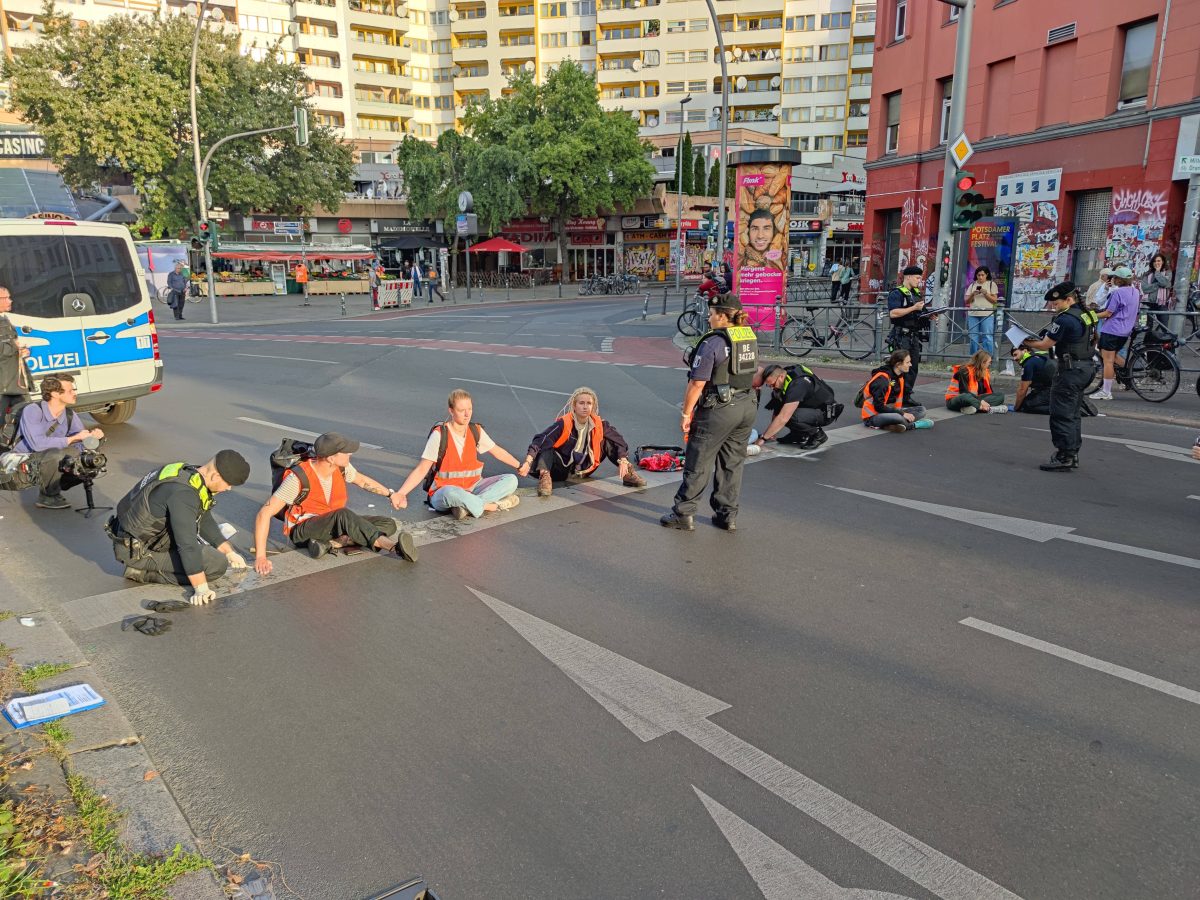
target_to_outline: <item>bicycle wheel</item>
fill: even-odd
[[[809,354],[818,342],[814,328],[812,315],[806,316],[788,316],[781,330],[780,339],[781,346],[785,353],[794,357],[803,357]]]
[[[186,301],[192,303],[200,303],[207,299],[207,296],[199,291],[193,292],[190,287],[185,293]]]
[[[162,287],[157,292],[155,299],[164,304],[168,304],[171,291],[166,287]]]
[[[687,309],[677,319],[677,330],[685,336],[698,336],[701,332],[701,324],[699,318],[699,314],[693,309]]]
[[[842,355],[848,359],[861,360],[869,357],[875,352],[875,330],[867,321],[854,321],[848,323],[844,329],[838,333],[835,339],[835,344]]]
[[[1156,348],[1139,347],[1133,353],[1127,363],[1131,386],[1142,399],[1158,403],[1164,402],[1174,395],[1178,388],[1180,380],[1179,364],[1173,354]]]

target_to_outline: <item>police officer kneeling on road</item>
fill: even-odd
[[[1078,291],[1072,282],[1062,282],[1046,293],[1045,299],[1057,313],[1042,338],[1024,340],[1021,345],[1030,350],[1052,350],[1058,368],[1052,383],[1050,397],[1050,430],[1056,451],[1049,461],[1039,467],[1045,471],[1069,471],[1078,467],[1078,455],[1082,443],[1081,410],[1085,390],[1095,373],[1095,337],[1098,318],[1095,312],[1081,308]]]
[[[738,297],[726,293],[709,301],[709,330],[688,357],[688,382],[682,408],[682,429],[687,445],[682,483],[676,495],[672,511],[659,519],[664,527],[694,531],[694,513],[711,477],[713,488],[710,498],[714,525],[728,531],[735,531],[741,483],[749,436],[758,410],[752,385],[757,368],[757,340]]]
[[[216,596],[209,584],[223,576],[229,568],[244,569],[248,563],[223,536],[211,513],[217,495],[247,482],[251,466],[238,452],[226,448],[199,468],[183,462],[171,463],[144,476],[118,504],[116,514],[109,518],[106,530],[113,541],[115,559],[125,564],[124,578],[139,582],[192,586],[191,604],[207,604]]]
[[[794,445],[804,450],[816,449],[829,439],[822,427],[831,424],[841,415],[843,405],[836,402],[832,387],[804,365],[784,366],[773,364],[766,366],[753,378],[755,390],[766,384],[772,391],[765,407],[776,414],[756,442],[760,446],[775,439],[781,444]],[[788,433],[778,436],[785,428]]]

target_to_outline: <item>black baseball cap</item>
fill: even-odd
[[[250,472],[250,465],[242,455],[232,449],[224,449],[217,453],[214,460],[215,469],[222,479],[232,487],[243,485],[248,479]]]
[[[725,294],[720,294],[708,301],[709,308],[716,308],[731,311],[741,311],[743,307],[741,302],[737,295],[730,293]]]
[[[342,452],[351,453],[358,452],[361,443],[337,432],[328,432],[319,436],[314,443],[314,451],[317,457],[326,458]]]

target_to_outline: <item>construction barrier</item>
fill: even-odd
[[[413,282],[409,280],[391,280],[383,282],[373,290],[372,302],[376,309],[393,308],[406,308],[411,306],[413,297]]]

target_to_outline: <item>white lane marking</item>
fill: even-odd
[[[975,618],[969,617],[958,623],[966,626],[1083,666],[1195,704],[1200,705],[1200,692],[1118,665]]]
[[[461,382],[494,386],[559,395],[560,396],[570,396],[569,392],[563,392],[519,385],[462,378],[451,378],[450,380]]]
[[[1015,900],[1016,895],[804,775],[710,721],[708,717],[729,708],[728,704],[470,587],[469,590],[537,650],[644,742],[675,731],[789,804],[943,900]]]
[[[1188,499],[1196,500],[1200,500],[1200,495],[1188,495],[1187,498]]]
[[[1200,464],[1200,462],[1192,458],[1190,449],[1178,450],[1160,450],[1132,445],[1128,445],[1130,450],[1139,453],[1178,462],[1183,462],[1191,464]]]
[[[600,352],[605,353],[613,353],[613,345],[614,337],[606,337],[601,341]]]
[[[260,358],[293,361],[310,362],[319,364],[340,365],[338,361],[328,361],[324,360],[260,354],[242,353],[236,353],[235,356]]]
[[[1191,458],[1191,446],[1182,447],[1163,443],[1089,434],[1085,434],[1084,439],[1113,443],[1123,445],[1133,451],[1161,458],[1192,463],[1200,463],[1200,461]],[[1037,428],[1025,426],[1029,430],[1034,430],[1049,433],[1048,429]]]
[[[248,417],[236,417],[240,421],[289,432],[298,436],[315,438],[319,436],[319,433],[309,431],[285,425]],[[361,448],[378,450],[383,449],[380,445],[364,442],[360,442]]]
[[[1144,548],[1091,538],[1073,533],[1075,528],[1025,519],[931,503],[824,484],[833,489],[1004,533],[1014,537],[1041,542],[1057,539],[1191,568],[1200,569],[1200,560]]]
[[[431,313],[418,313],[411,317],[420,319],[437,318],[441,318],[462,319],[466,318],[493,319],[505,319],[514,317],[509,315],[460,314],[450,313],[437,314]],[[395,318],[385,320],[380,320],[392,324],[396,322]]]
[[[694,791],[758,887],[765,900],[893,900],[912,900],[897,894],[868,890],[841,888],[762,832],[692,785]]]

